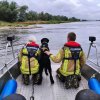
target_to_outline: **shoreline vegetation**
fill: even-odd
[[[30,29],[39,28],[43,28],[41,26],[37,26],[37,24],[56,24],[65,23],[69,23],[72,21],[57,21],[51,20],[53,21],[33,21],[19,22],[12,22],[14,23],[8,22],[0,21],[0,30],[9,29]],[[76,22],[75,20],[74,22]],[[77,20],[77,22],[78,22],[78,21]]]
[[[31,10],[27,9],[30,8],[26,5],[19,6],[16,2],[12,1],[13,2],[8,2],[7,0],[3,0],[1,1],[0,2],[0,29],[26,29],[39,28],[41,28],[36,25],[37,24],[56,24],[63,23],[76,22],[81,20],[79,19],[74,17],[70,17],[70,18],[66,16],[62,15],[53,15],[49,13],[45,12],[37,12],[33,10],[35,9]]]

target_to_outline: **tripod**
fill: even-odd
[[[15,59],[14,51],[13,46],[13,41],[15,38],[15,36],[9,36],[8,35],[7,40],[8,41],[6,47],[5,60],[5,67],[6,67],[9,74],[12,79],[14,79],[12,75],[8,69],[7,64],[7,60],[6,62],[8,54],[8,50],[9,44],[12,49],[13,58]]]
[[[95,48],[96,52],[96,57],[97,61],[96,65],[94,62],[95,65],[99,66],[99,65],[98,52],[96,44],[93,42],[96,41],[96,37],[89,37],[89,41],[91,41],[88,52],[87,56],[87,60],[88,60],[90,55],[91,49],[91,48]],[[93,63],[92,60],[91,62]]]

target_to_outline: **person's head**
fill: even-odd
[[[82,90],[77,93],[75,100],[100,100],[100,95],[97,94],[93,91],[89,89],[84,89],[86,90]]]
[[[28,42],[36,42],[37,41],[35,36],[32,36],[28,37]]]
[[[70,32],[69,34],[68,32],[67,41],[75,41],[76,39],[76,34],[74,32]]]

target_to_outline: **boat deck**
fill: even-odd
[[[42,85],[39,86],[37,85],[34,86],[34,94],[35,100],[75,100],[75,97],[77,93],[81,90],[89,88],[88,87],[87,81],[86,79],[82,77],[82,82],[81,80],[80,87],[77,89],[68,89],[70,90],[65,89],[63,85],[59,80],[59,79],[56,78],[56,71],[55,73],[56,69],[60,66],[57,64],[52,64],[54,80],[55,80],[55,84],[53,85],[50,84],[50,82],[49,77],[44,74],[43,77],[43,81]],[[32,95],[32,86],[31,84],[28,86],[23,85],[21,76],[20,75],[17,79],[18,85],[17,93],[19,93],[26,97],[27,100],[30,100],[30,96]]]

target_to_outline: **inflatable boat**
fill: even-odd
[[[90,88],[89,87],[88,84],[88,80],[89,80],[91,76],[95,74],[97,76],[95,76],[99,81],[100,76],[98,68],[98,66],[94,68],[92,63],[91,65],[89,61],[87,61],[87,64],[83,67],[82,72],[82,80],[80,84],[80,87],[77,89],[68,89],[68,90],[64,88],[63,84],[58,80],[56,76],[56,71],[58,67],[59,69],[60,64],[54,64],[52,61],[52,66],[53,74],[55,82],[55,84],[53,85],[50,84],[48,76],[47,77],[44,73],[43,80],[43,84],[39,86],[35,85],[34,88],[34,94],[35,100],[75,100],[75,98],[76,94],[81,90]],[[26,100],[30,100],[30,98],[32,95],[33,87],[32,89],[32,84],[31,84],[27,86],[26,86],[23,84],[21,75],[20,70],[20,66],[18,62],[18,58],[13,55],[13,58],[15,58],[8,63],[2,67],[1,65],[0,70],[0,93],[1,95],[3,90],[4,91],[5,84],[11,79],[12,79],[12,75],[15,80],[16,80],[17,84],[17,88],[16,88],[16,83],[13,88],[17,90],[11,93],[11,94],[15,92],[16,93],[23,95],[26,99]],[[57,52],[52,50],[53,54],[54,53]],[[13,84],[13,83],[14,82],[10,83]],[[13,52],[13,47],[12,50]]]

